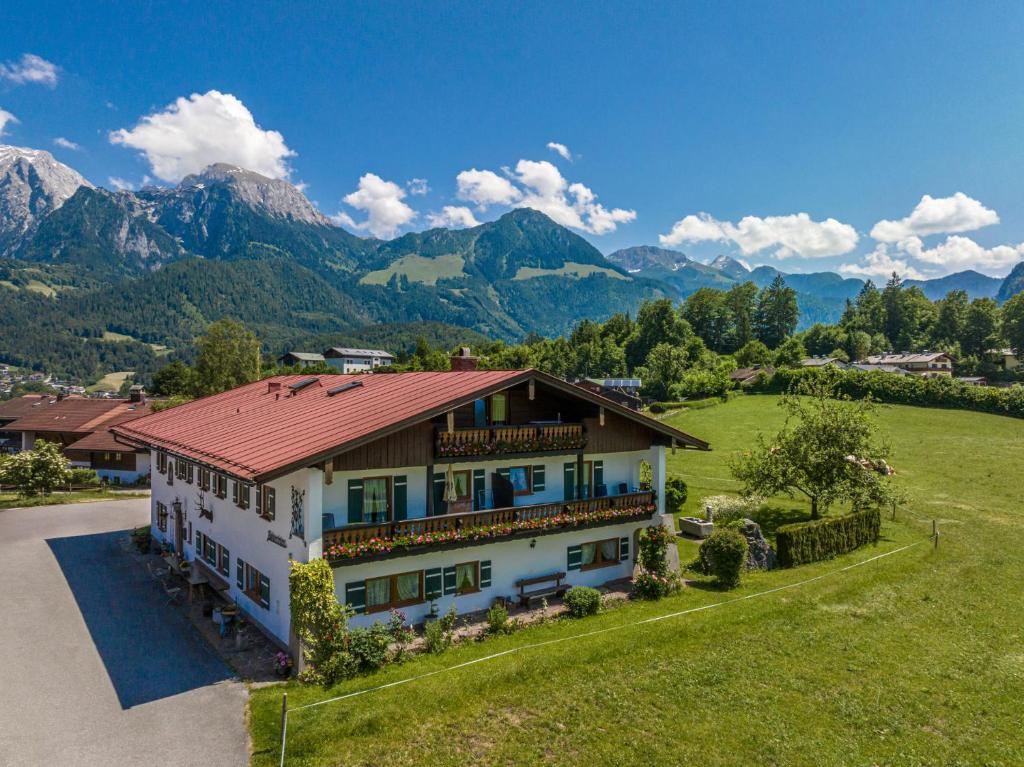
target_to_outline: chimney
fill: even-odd
[[[129,402],[139,404],[145,403],[146,399],[143,385],[134,385],[129,388]]]
[[[282,387],[282,383],[279,381],[268,381],[267,388],[267,392],[270,393],[279,392]]]
[[[470,347],[461,347],[458,353],[450,358],[451,366],[451,371],[475,371],[477,368],[478,358],[471,355]]]

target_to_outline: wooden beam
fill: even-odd
[[[599,424],[602,428],[605,424],[605,409],[602,405],[599,409]]]
[[[455,415],[454,410],[449,410],[447,413],[447,432],[450,434],[454,432],[455,428]]]
[[[333,459],[324,462],[323,466],[324,476],[324,483],[327,485],[331,485],[333,482]]]
[[[535,398],[535,381],[532,377],[528,382],[528,399],[532,402]]]

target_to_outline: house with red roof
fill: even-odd
[[[152,532],[285,647],[290,637],[288,578],[290,562],[326,558],[334,570],[337,600],[353,607],[355,627],[386,619],[390,609],[402,609],[415,624],[454,605],[459,614],[487,609],[498,599],[528,600],[560,594],[571,585],[596,585],[632,576],[639,532],[648,525],[672,524],[664,505],[666,450],[708,448],[707,443],[587,390],[535,370],[478,370],[466,351],[453,359],[453,371],[390,374],[277,376],[111,427],[116,439],[153,451]]]
[[[110,430],[114,426],[151,413],[151,408],[141,387],[133,388],[130,398],[97,398],[27,395],[0,404],[0,426],[9,452],[32,449],[36,441],[43,440],[59,444],[72,466],[94,469],[100,477],[112,483],[129,484],[150,475],[149,452],[145,448],[117,441]]]

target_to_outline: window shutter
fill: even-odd
[[[472,475],[473,509],[478,510],[484,508],[485,504],[486,486],[486,472],[482,469],[474,469]]]
[[[545,491],[545,465],[534,465],[532,468],[532,485],[534,493]]]
[[[276,517],[276,490],[272,487],[266,487],[266,499],[264,505],[264,513],[268,520],[274,520]]]
[[[603,461],[595,460],[593,463],[593,488],[591,488],[591,497],[596,497],[597,493],[597,487],[604,484],[603,467]]]
[[[261,575],[260,584],[260,595],[259,602],[262,607],[269,609],[270,603],[270,581],[268,577],[264,575]]]
[[[194,480],[194,465],[190,463],[187,466],[187,480],[188,484],[192,484]]]
[[[446,504],[444,500],[445,482],[445,473],[434,473],[433,478],[433,515],[440,515],[445,513],[446,509]]]
[[[443,580],[444,586],[443,591],[444,595],[448,595],[455,594],[457,588],[456,583],[456,567],[445,567],[443,573]]]
[[[564,464],[564,469],[563,473],[564,479],[564,500],[574,500],[576,493],[576,462],[569,462]]]
[[[479,585],[481,589],[490,588],[492,584],[491,567],[491,560],[480,561]]]
[[[346,603],[358,614],[365,612],[365,581],[350,582],[346,584]]]
[[[582,550],[581,546],[570,546],[567,550],[567,570],[580,570],[582,567]]]
[[[262,515],[262,507],[263,485],[256,485],[256,510],[257,514]]]
[[[235,505],[240,505],[240,483],[236,480],[232,480],[232,500]]]
[[[435,599],[443,594],[443,572],[442,568],[433,568],[425,571],[424,578],[424,591],[426,599]]]
[[[363,522],[363,485],[361,479],[350,479],[348,483],[348,521],[351,525]]]
[[[407,519],[407,476],[395,476],[393,479],[393,494],[394,520],[403,520]]]
[[[244,572],[245,562],[240,558],[236,558],[236,585],[240,590],[244,590],[245,586],[244,581]]]
[[[510,468],[501,468],[497,469],[497,473],[501,476],[506,480],[510,480]]]
[[[620,538],[619,557],[621,561],[628,561],[630,556],[630,539],[627,537]]]

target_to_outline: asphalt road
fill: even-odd
[[[163,764],[230,767],[248,764],[248,744],[245,723],[246,690],[181,614],[166,605],[166,597],[121,543],[128,529],[148,522],[148,498],[0,511],[0,766],[5,767],[103,767]]]

